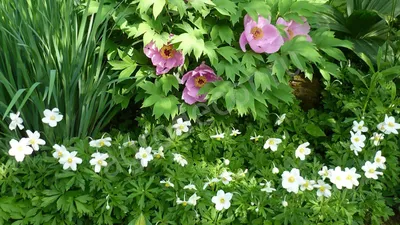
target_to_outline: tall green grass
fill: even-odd
[[[90,15],[87,7],[79,10],[74,0],[1,0],[0,5],[0,117],[0,132],[4,143],[8,142],[11,136],[15,136],[15,131],[8,131],[9,113],[20,111],[26,129],[41,131],[50,142],[59,141],[73,137],[95,136],[107,123],[116,111],[111,98],[111,94],[107,91],[112,84],[111,80],[114,76],[108,68],[104,56],[106,37],[109,30],[107,26],[108,14],[102,14],[102,16]],[[51,128],[41,122],[45,108],[51,108],[58,107],[65,118],[55,128]],[[20,135],[25,135],[25,130]],[[98,7],[102,7],[101,2]]]

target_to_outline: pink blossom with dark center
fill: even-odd
[[[254,21],[249,15],[246,15],[244,19],[244,25],[245,29],[243,33],[241,34],[239,42],[241,48],[245,53],[246,49],[246,44],[249,44],[252,50],[257,53],[274,53],[278,51],[284,42],[283,38],[276,27],[270,24],[270,19],[267,19],[261,16],[258,17],[258,22]]]
[[[282,18],[278,18],[277,23],[278,24],[284,25],[286,27],[285,29],[287,36],[287,38],[285,38],[285,42],[286,41],[293,39],[295,36],[302,35],[306,37],[307,41],[311,42],[312,40],[308,33],[309,33],[310,29],[310,26],[305,18],[302,18],[304,22],[305,23],[300,24],[292,20],[288,22],[286,21]]]
[[[183,91],[182,98],[186,103],[191,105],[197,102],[205,102],[205,95],[198,95],[198,93],[199,89],[203,87],[206,83],[211,82],[222,79],[216,75],[213,69],[208,66],[203,62],[200,66],[197,67],[193,70],[186,73],[182,78],[182,84],[185,84],[185,87]]]
[[[184,62],[184,57],[181,51],[177,51],[173,46],[169,44],[165,45],[159,50],[158,49],[153,41],[152,41],[144,47],[144,52],[147,57],[150,58],[154,66],[156,66],[156,74],[159,75],[164,74],[170,71],[172,68],[182,66]]]

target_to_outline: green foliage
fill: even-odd
[[[95,135],[105,126],[112,115],[114,104],[110,101],[111,95],[106,92],[109,86],[110,69],[104,68],[105,37],[107,33],[107,16],[102,18],[89,15],[89,8],[83,8],[78,12],[73,0],[65,1],[49,1],[40,2],[30,1],[1,1],[0,6],[0,90],[2,94],[0,98],[0,114],[2,118],[1,124],[3,136],[10,136],[13,132],[9,131],[8,126],[9,121],[8,117],[10,112],[21,112],[25,127],[31,130],[42,130],[48,140],[52,142],[73,137],[85,137],[89,135]],[[50,109],[58,107],[64,119],[56,128],[52,130],[41,123],[37,118],[42,118],[44,109]],[[133,66],[126,68],[120,76],[128,76]],[[114,64],[122,68],[126,64]],[[103,4],[99,2],[98,7],[102,8]]]
[[[153,107],[153,115],[169,118],[176,115],[176,106],[183,109],[187,108],[180,97],[183,88],[179,86],[176,91],[171,92],[167,86],[160,85],[159,76],[155,76],[155,72],[147,69],[144,77],[139,67],[145,64],[152,68],[150,60],[145,60],[139,63],[134,60],[142,55],[140,49],[153,40],[158,48],[168,43],[172,44],[185,55],[185,65],[177,71],[169,71],[176,76],[181,76],[204,61],[214,69],[224,82],[209,85],[201,91],[206,94],[209,104],[222,104],[231,113],[237,113],[241,115],[253,115],[255,119],[264,119],[270,105],[277,106],[281,101],[289,104],[293,103],[291,91],[288,85],[289,75],[297,70],[303,71],[309,79],[313,79],[313,74],[320,72],[329,83],[331,76],[341,77],[338,67],[331,60],[343,61],[347,60],[339,48],[352,48],[351,43],[335,38],[332,32],[317,28],[309,35],[317,41],[310,43],[300,36],[286,42],[279,52],[269,55],[255,53],[250,50],[244,53],[240,50],[238,42],[240,34],[244,31],[243,22],[244,14],[249,14],[253,19],[257,19],[257,15],[261,15],[267,18],[271,17],[273,25],[278,17],[302,23],[302,17],[313,19],[317,12],[324,12],[325,8],[320,5],[302,1],[287,0],[283,1],[229,1],[225,0],[213,1],[202,1],[189,1],[185,4],[177,1],[169,1],[158,4],[153,1],[133,1],[129,4],[121,4],[113,14],[113,20],[122,33],[127,35],[129,45],[116,47],[109,50],[120,53],[117,58],[110,57],[110,63],[114,70],[121,70],[120,77],[125,77],[133,71],[140,74],[140,78],[132,74],[130,78],[117,83],[119,88],[117,102],[126,108],[128,99],[135,97],[135,101],[144,100],[142,107]],[[152,95],[147,88],[143,88],[143,82],[153,83],[155,89]],[[168,99],[165,104],[172,107],[156,105],[157,100]],[[164,6],[160,13],[154,14],[154,8]],[[168,34],[174,35],[168,39]],[[192,115],[196,118],[201,115]],[[158,112],[160,110],[172,110]],[[116,42],[121,40],[110,40]]]

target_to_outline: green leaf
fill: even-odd
[[[143,100],[142,108],[148,107],[153,105],[157,102],[162,100],[163,98],[163,96],[157,95],[151,95],[147,97],[146,97],[144,101]]]
[[[229,0],[214,0],[215,7],[219,13],[220,12],[223,15],[229,16],[233,14],[236,14],[237,11],[237,7],[235,3]]]
[[[258,15],[260,15],[266,18],[268,18],[271,14],[269,5],[264,2],[266,1],[258,0],[253,0],[246,3],[245,2],[243,7],[253,20],[257,21],[258,19]]]
[[[226,47],[221,47],[217,49],[217,52],[230,63],[232,63],[232,60],[236,60],[234,61],[239,62],[237,55],[240,52],[237,49],[229,46],[224,46]]]
[[[260,70],[256,70],[254,74],[254,79],[255,87],[257,88],[261,87],[262,92],[264,92],[268,89],[270,92],[271,90],[271,78],[272,74],[266,69],[261,70],[260,68]]]
[[[307,133],[315,137],[327,136],[325,134],[320,127],[314,124],[310,123],[306,125],[305,129]]]
[[[292,4],[292,0],[279,0],[278,6],[279,12],[280,15],[284,15],[285,13],[289,11]]]
[[[5,112],[3,116],[3,120],[8,116],[13,106],[14,106],[21,95],[26,89],[19,89],[15,94],[12,99]]]
[[[166,2],[166,0],[154,0],[153,11],[153,15],[156,20],[158,16],[161,13]]]
[[[146,225],[146,219],[143,214],[142,212],[137,220],[136,219],[135,225]]]
[[[162,84],[162,88],[163,90],[165,95],[167,95],[169,91],[170,92],[172,87],[174,87],[177,91],[179,88],[179,83],[176,77],[172,75],[163,75],[159,80]]]
[[[178,99],[174,96],[170,95],[169,97],[163,98],[159,101],[158,101],[154,104],[153,113],[153,114],[156,118],[157,119],[161,117],[163,114],[168,120],[170,116],[172,118],[175,117],[178,113],[178,106],[177,106],[179,103]]]
[[[213,82],[216,87],[209,91],[207,96],[209,100],[209,104],[216,101],[225,95],[227,90],[229,90],[233,88],[233,86],[232,82],[228,81],[215,81],[217,82]]]

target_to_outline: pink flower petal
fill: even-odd
[[[240,37],[239,42],[241,48],[243,52],[246,52],[246,45],[248,42],[246,37],[245,32],[243,32]]]

